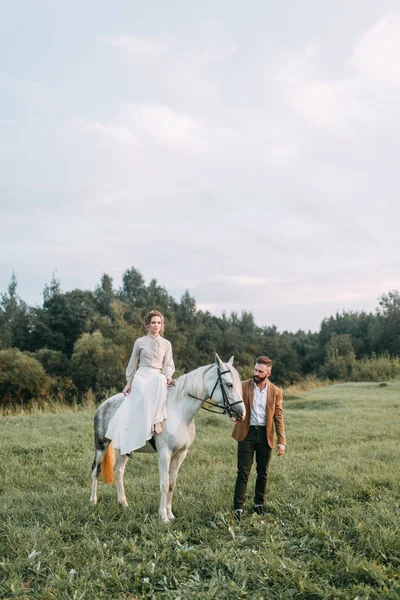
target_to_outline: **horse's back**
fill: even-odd
[[[94,425],[95,441],[96,447],[104,444],[105,434],[107,430],[109,422],[122,403],[125,397],[123,393],[118,393],[107,399],[97,408],[94,417]]]

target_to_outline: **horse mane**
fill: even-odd
[[[199,398],[201,398],[204,393],[204,375],[216,365],[213,362],[213,364],[200,367],[190,372],[179,377],[176,381],[176,388],[177,396],[180,395],[182,396],[186,394]]]

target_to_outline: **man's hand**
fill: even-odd
[[[234,415],[233,414],[230,418],[231,421],[235,423],[237,422],[236,416]]]
[[[276,450],[276,455],[279,456],[283,455],[285,451],[285,446],[283,445],[277,445]]]

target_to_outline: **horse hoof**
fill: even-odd
[[[128,504],[126,500],[122,500],[124,501],[120,501],[119,504],[121,507],[122,508],[127,508],[128,506]]]
[[[97,499],[90,499],[90,504],[94,506],[95,505],[97,504]]]
[[[168,516],[169,520],[174,520],[175,518],[175,517],[171,512]]]

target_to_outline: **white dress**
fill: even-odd
[[[132,389],[112,418],[107,429],[106,437],[112,440],[113,446],[120,450],[121,454],[126,454],[143,447],[149,439],[153,436],[155,423],[164,421],[167,417],[166,409],[167,387],[167,378],[171,378],[175,370],[170,342],[159,336],[153,337],[150,333],[135,341],[132,354],[126,372],[127,382],[132,382]]]

